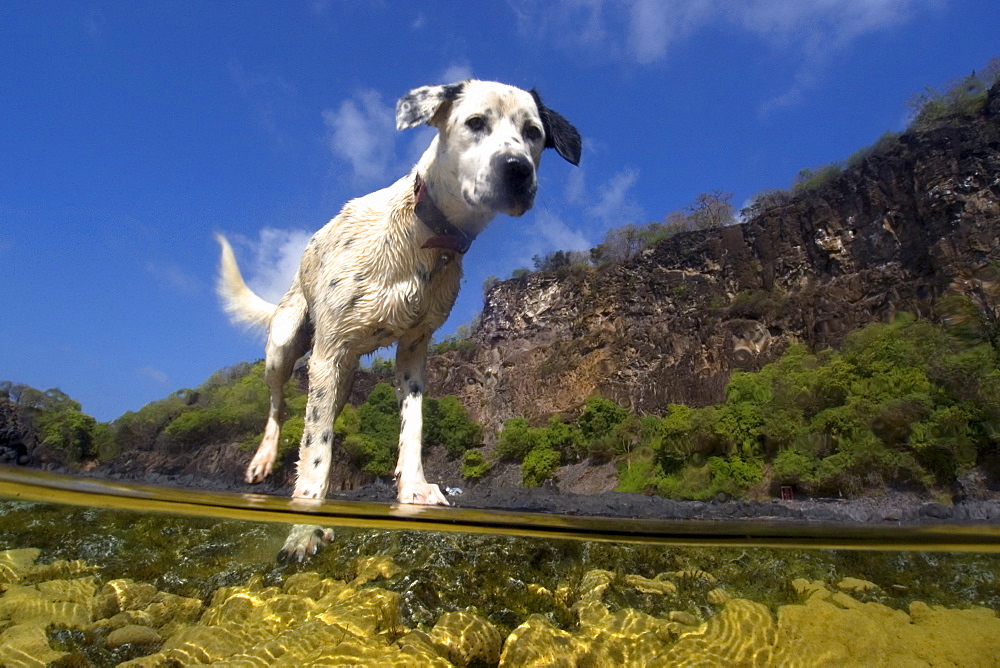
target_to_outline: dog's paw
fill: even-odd
[[[398,499],[400,503],[422,505],[451,505],[437,484],[425,483],[413,483],[399,486]]]
[[[312,556],[322,547],[328,544],[334,538],[332,529],[314,525],[293,525],[284,545],[277,555],[277,560],[282,563],[289,562],[302,562],[308,557]]]
[[[261,482],[271,473],[274,461],[274,457],[264,453],[258,452],[251,461],[246,472],[245,479],[247,483],[257,483]]]

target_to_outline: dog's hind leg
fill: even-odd
[[[250,483],[261,482],[272,470],[277,454],[281,424],[284,418],[284,386],[292,374],[295,362],[308,351],[310,339],[310,326],[308,320],[308,310],[304,297],[294,288],[285,295],[271,319],[266,349],[265,380],[270,396],[269,415],[262,440],[246,471],[246,481]]]
[[[397,347],[395,381],[395,390],[400,406],[401,421],[398,458],[395,471],[399,503],[429,505],[450,505],[438,485],[427,483],[422,464],[422,398],[426,384],[425,373],[427,349],[430,336],[427,332],[415,332],[402,336]]]

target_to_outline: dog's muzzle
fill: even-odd
[[[537,182],[535,176],[535,168],[532,162],[522,155],[501,154],[494,157],[491,163],[491,167],[496,177],[495,199],[498,209],[514,215],[520,215],[532,207],[537,188]]]

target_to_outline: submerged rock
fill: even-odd
[[[799,578],[788,583],[800,602],[772,607],[727,593],[713,573],[690,567],[649,577],[594,568],[560,582],[554,592],[530,583],[523,587],[549,606],[544,614],[532,614],[516,619],[506,640],[495,624],[476,608],[444,612],[423,628],[407,628],[401,616],[401,594],[368,584],[368,579],[395,576],[401,568],[385,555],[357,560],[352,583],[311,572],[294,573],[279,581],[252,574],[244,585],[217,587],[207,602],[158,590],[154,585],[123,578],[101,582],[98,576],[38,579],[39,574],[72,572],[82,567],[69,561],[37,567],[38,550],[0,552],[9,582],[0,585],[0,666],[42,666],[54,662],[151,668],[219,663],[234,666],[369,665],[392,666],[499,666],[800,665],[995,665],[1000,652],[1000,618],[989,608],[955,609],[916,601],[902,611],[875,601],[886,594],[874,582],[846,577],[831,583]],[[651,614],[623,601],[653,601],[659,614]]]

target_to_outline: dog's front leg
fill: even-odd
[[[349,353],[346,346],[337,346],[334,351],[327,351],[327,342],[318,342],[309,361],[309,390],[302,441],[300,445],[296,481],[292,498],[321,501],[325,497],[328,486],[333,444],[333,423],[346,401],[357,368],[358,358]],[[332,532],[315,525],[294,525],[278,557],[282,561],[288,559],[301,562],[330,540]]]
[[[404,334],[397,346],[395,381],[395,391],[400,405],[401,421],[397,467],[395,471],[399,503],[428,505],[450,505],[438,485],[427,483],[422,464],[422,399],[426,383],[425,376],[426,356],[430,335],[425,332]]]

